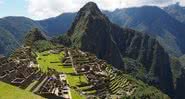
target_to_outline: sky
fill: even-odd
[[[185,0],[0,0],[0,18],[8,16],[23,16],[28,17],[33,19],[38,20],[44,19],[56,16],[66,12],[75,12],[79,10],[84,4],[90,1],[96,2],[100,9],[104,10],[108,10],[112,11],[118,8],[122,8],[135,7],[146,5],[165,6],[171,4],[173,4],[177,2],[180,2],[181,5],[185,6]]]

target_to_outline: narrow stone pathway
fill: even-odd
[[[42,82],[33,90],[34,93],[38,91],[44,83],[48,78],[47,75]]]

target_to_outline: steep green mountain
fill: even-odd
[[[171,54],[176,56],[180,56],[184,54],[185,52],[185,46],[183,43],[185,40],[185,29],[184,31],[185,25],[173,18],[167,13],[161,9],[157,7],[153,6],[144,6],[142,7],[130,8],[122,9],[118,9],[112,12],[105,12],[106,14],[112,22],[121,26],[122,27],[127,27],[143,32],[145,32],[154,36],[156,36],[157,39],[162,46]]]
[[[164,7],[164,10],[173,17],[179,21],[183,23],[185,23],[185,7],[181,6],[179,2],[175,3],[177,4],[173,4],[166,7]]]
[[[94,53],[100,58],[107,58],[105,59],[116,66],[122,66],[122,57],[114,41],[111,37],[109,33],[109,28],[107,28],[109,25],[109,23],[107,23],[108,19],[109,18],[105,17],[97,7],[94,3],[90,4],[92,3],[88,4],[81,9],[77,15],[77,16],[72,26],[68,32],[68,36],[70,36],[72,42],[72,46],[74,46],[82,49],[83,50],[88,51]],[[102,46],[103,45],[105,46]],[[108,49],[110,50],[107,50]]]
[[[128,73],[133,71],[127,71],[125,66],[124,65],[124,59],[122,58],[128,58],[126,57],[132,58],[132,59],[137,61],[143,65],[145,70],[146,70],[145,77],[141,78],[144,81],[156,86],[169,95],[173,96],[173,88],[172,75],[169,61],[169,57],[167,53],[166,53],[161,45],[155,39],[150,36],[146,34],[142,33],[129,29],[123,29],[116,25],[111,23],[107,17],[103,14],[101,12],[98,8],[95,3],[89,2],[91,3],[86,4],[78,13],[71,27],[68,32],[65,36],[70,39],[71,45],[72,47],[76,47],[81,49],[83,51],[87,51],[96,54],[98,58],[104,59],[108,62],[114,65],[114,67],[122,70]]]
[[[11,33],[7,31],[2,28],[0,28],[0,54],[8,55],[12,53],[10,52],[13,52],[15,48],[17,48],[19,45],[17,41]]]
[[[180,56],[184,54],[185,52],[185,47],[183,43],[184,42],[185,34],[184,36],[185,29],[184,31],[185,25],[181,23],[173,18],[163,10],[157,7],[148,6],[144,6],[144,7],[133,8],[123,9],[118,9],[112,12],[105,11],[102,13],[105,13],[112,22],[121,26],[122,27],[127,27],[135,29],[142,32],[145,32],[152,35],[152,36],[156,36],[157,39],[164,48],[171,54],[176,56]],[[69,27],[74,19],[74,18],[76,15],[76,13],[72,13],[68,14],[69,13],[65,13],[60,16],[46,20],[41,21],[41,25],[47,27],[51,27],[50,29],[46,29],[46,30],[51,31],[55,30],[55,33],[65,33],[66,31]],[[51,26],[46,24],[49,23],[53,25]],[[56,28],[52,26],[56,26],[58,28]],[[62,27],[64,28],[60,28],[60,26]],[[64,25],[65,23],[65,27]]]
[[[67,31],[70,27],[76,15],[76,13],[64,13],[56,17],[43,20],[38,21],[45,31],[47,31],[48,34],[46,35],[51,36],[56,36],[62,33],[68,32]]]
[[[157,39],[164,48],[171,54],[176,56],[180,56],[184,54],[185,52],[185,47],[183,43],[185,38],[184,31],[185,25],[173,18],[162,9],[161,9],[157,7],[149,6],[146,6],[142,7],[132,8],[122,9],[118,9],[112,12],[105,11],[102,13],[105,13],[112,22],[121,26],[122,27],[127,27],[135,29],[142,32],[145,32],[154,36],[156,36]],[[64,33],[68,30],[71,25],[73,20],[76,15],[76,13],[65,13],[55,18],[52,18],[47,20],[43,20],[39,23],[45,28],[46,31],[50,32],[54,31],[54,34],[63,33]],[[177,15],[179,14],[175,14],[173,15]],[[164,10],[166,9],[165,7]]]

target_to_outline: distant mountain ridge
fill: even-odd
[[[5,37],[1,39],[0,46],[0,54],[8,55],[15,50],[18,46],[18,45],[22,45],[25,37],[28,31],[29,31],[34,28],[37,28],[43,32],[50,37],[56,36],[61,34],[62,33],[67,32],[68,28],[71,26],[73,19],[73,17],[75,17],[75,13],[73,16],[73,12],[72,15],[72,17],[70,17],[71,15],[70,13],[66,13],[66,14],[58,16],[59,17],[44,20],[38,21],[33,20],[25,17],[9,17],[1,18],[0,21],[0,31],[1,37]],[[5,34],[6,36],[6,37],[4,36]],[[8,46],[5,45],[8,44]],[[69,24],[64,24],[67,23]],[[60,27],[62,26],[63,28]]]
[[[173,4],[163,8],[167,13],[179,21],[183,23],[185,23],[185,7],[181,6],[179,2],[175,3],[177,4]]]
[[[16,37],[16,38],[18,42],[22,42],[22,41],[26,35],[26,31],[27,32],[33,28],[40,28],[38,29],[43,30],[42,28],[38,23],[31,19],[24,17],[6,17],[1,19],[0,20],[0,27],[8,31],[15,37]]]
[[[185,40],[185,25],[181,23],[175,19],[171,17],[171,16],[161,9],[157,7],[153,6],[142,6],[144,7],[139,7],[123,9],[119,9],[112,12],[105,12],[106,14],[112,22],[121,26],[122,27],[126,27],[130,28],[143,32],[150,34],[151,34],[156,37],[162,46],[171,54],[176,56],[180,56],[184,54],[185,52],[185,46],[183,43]]]
[[[63,14],[62,14],[56,17],[43,20],[38,21],[38,22],[48,34],[46,35],[51,36],[56,36],[61,34],[67,32],[71,25],[76,15],[76,13],[65,13]]]
[[[173,18],[160,8],[151,6],[145,6],[143,7],[139,7],[123,9],[118,9],[112,12],[107,11],[103,11],[113,23],[120,25],[122,27],[126,27],[134,29],[143,32],[147,32],[145,33],[151,34],[157,38],[160,43],[168,52],[169,53],[176,56],[180,56],[184,54],[185,52],[185,45],[181,42],[185,42],[185,29],[184,31],[185,25]],[[76,15],[76,13],[65,13],[55,17],[44,20],[36,21],[23,17],[9,17],[1,19],[0,20],[0,26],[5,29],[4,30],[8,31],[16,37],[16,42],[21,42],[27,31],[31,30],[31,28],[36,27],[45,32],[49,37],[53,37],[64,33],[68,31],[68,30],[72,24]]]
[[[0,54],[9,55],[18,47],[19,44],[21,46],[25,36],[26,36],[26,33],[33,28],[37,28],[36,27],[40,29],[41,30],[42,30],[41,26],[36,22],[28,18],[24,17],[6,17],[1,19],[0,20],[0,25],[1,29],[0,33],[1,35],[4,34],[7,36],[3,38],[1,38],[1,42],[4,42],[0,45],[2,46],[1,49],[3,50],[0,50]]]

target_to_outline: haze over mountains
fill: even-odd
[[[183,23],[185,23],[185,17],[184,19],[185,15],[185,7],[180,6],[180,4],[179,3],[175,3],[177,4],[170,5],[166,7],[164,7],[164,10],[173,17],[179,21]]]
[[[0,46],[3,46],[1,47],[0,48],[0,54],[8,55],[12,52],[18,47],[21,46],[23,40],[25,36],[27,31],[31,29],[36,27],[42,30],[41,28],[42,27],[38,25],[40,24],[36,24],[38,23],[28,18],[22,17],[8,17],[0,19],[0,24],[1,36],[5,36],[5,37],[1,39],[2,44],[0,44]],[[9,47],[6,46],[8,45]],[[2,51],[5,50],[7,51]],[[12,43],[9,43],[10,42]]]
[[[185,33],[184,35],[185,30],[184,29],[185,25],[181,23],[173,18],[171,16],[161,9],[157,7],[147,6],[145,6],[143,7],[136,8],[120,9],[113,12],[107,12],[107,14],[112,22],[121,26],[122,27],[126,27],[134,29],[143,32],[147,32],[145,33],[151,34],[157,38],[161,45],[171,54],[175,55],[180,56],[185,53],[185,45],[182,43],[185,42]]]

